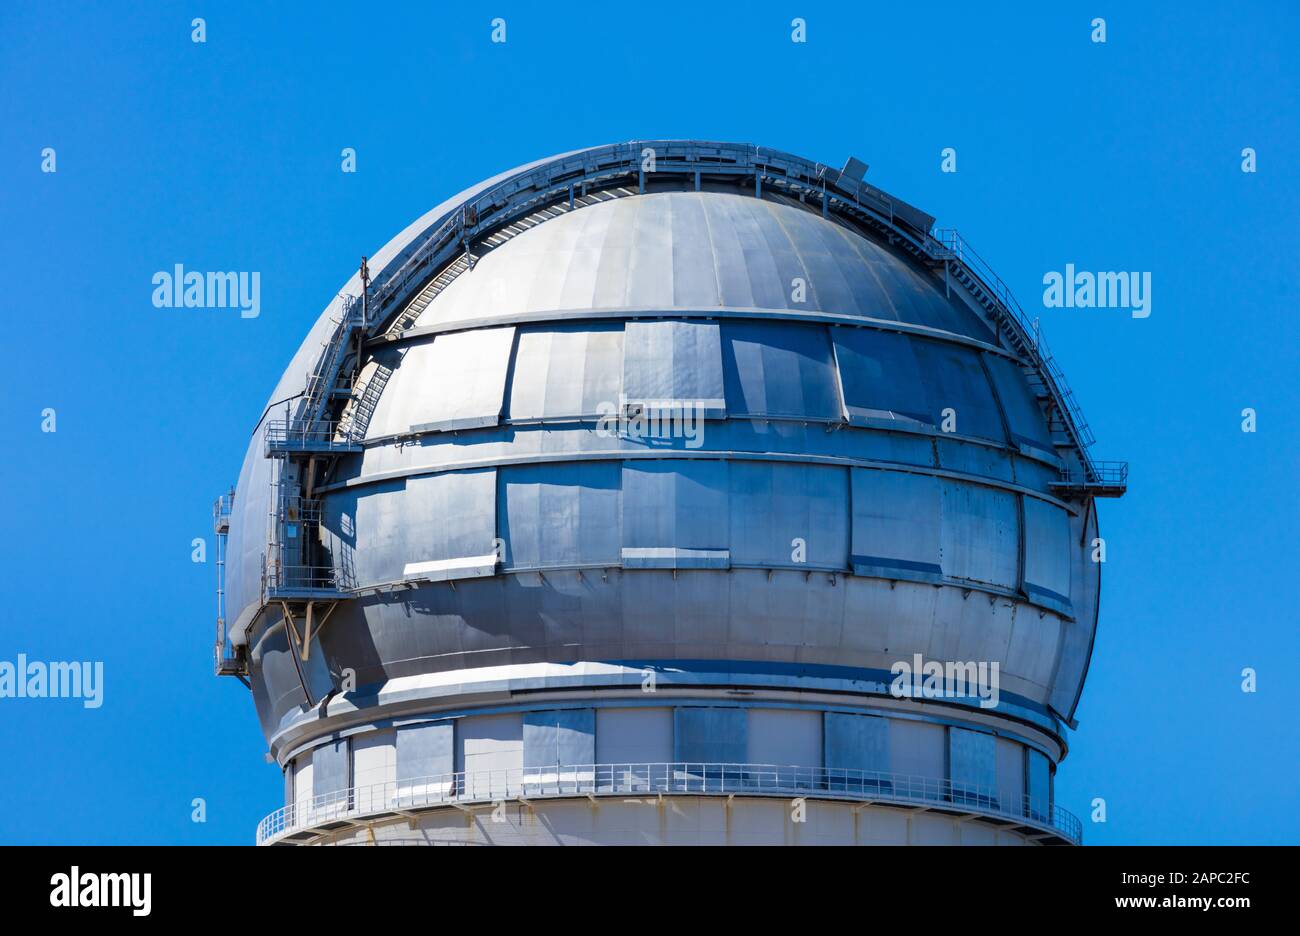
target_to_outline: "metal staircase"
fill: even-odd
[[[436,276],[408,303],[385,330],[385,337],[395,337],[412,327],[437,296],[462,274],[470,270],[478,258],[542,223],[577,209],[621,197],[638,194],[636,190],[624,186],[581,194],[574,193],[571,203],[561,202],[523,216],[485,235],[478,244],[479,252],[476,257],[468,251],[460,254]]]
[[[354,440],[364,440],[371,419],[384,389],[393,372],[393,368],[376,363],[374,370],[357,389],[341,420],[349,437]]]
[[[262,605],[277,602],[290,623],[298,610],[310,618],[318,602],[327,603],[327,614],[336,602],[351,597],[348,585],[333,565],[322,560],[320,501],[313,496],[318,478],[326,477],[339,457],[362,451],[361,440],[351,423],[331,419],[333,401],[339,396],[352,397],[366,322],[366,297],[345,296],[341,313],[311,374],[296,408],[286,403],[284,419],[268,421],[264,433],[264,456],[276,460],[262,574]],[[363,280],[369,277],[363,260]],[[306,643],[301,651],[305,659]]]
[[[323,419],[327,405],[339,387],[343,364],[348,351],[352,349],[355,335],[363,334],[366,324],[366,301],[351,295],[344,295],[341,315],[327,340],[322,353],[309,376],[297,415],[297,428],[307,429],[317,426]]]
[[[341,421],[332,418],[337,398],[352,399],[367,326],[369,272],[363,257],[362,266],[363,296],[342,296],[341,313],[330,332],[296,403],[286,403],[283,418],[267,420],[263,433],[263,455],[273,461],[270,503],[261,568],[261,609],[275,603],[282,612],[298,669],[308,656],[313,631],[318,632],[340,601],[353,597],[346,577],[325,555],[321,540],[321,502],[313,495],[319,479],[326,478],[340,457],[363,451],[355,420]],[[221,560],[216,668],[218,675],[247,675],[247,663],[243,647],[231,648],[225,632],[224,564]],[[218,501],[220,550],[224,550],[224,536],[229,527],[229,504],[221,515]]]

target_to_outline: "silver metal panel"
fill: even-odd
[[[955,787],[980,788],[984,796],[997,787],[996,738],[991,734],[950,726],[948,732],[950,780]]]
[[[1052,442],[1045,415],[1019,366],[1006,358],[986,353],[984,360],[1008,423],[1013,442],[1036,454],[1056,459],[1057,455]]]
[[[349,741],[346,737],[327,742],[314,748],[312,755],[312,774],[313,796],[320,796],[346,789],[350,786],[350,764]]]
[[[746,763],[819,767],[823,764],[822,712],[791,709],[752,708],[748,710]]]
[[[744,288],[731,285],[723,295],[743,298],[746,292],[752,296],[752,306],[758,308],[781,308],[792,300],[792,279],[803,272],[788,241],[782,238],[772,213],[767,211],[757,212],[748,210],[741,199],[711,200],[711,208],[716,206],[719,217],[716,229],[733,231],[744,260],[742,267],[727,282],[732,283],[742,275],[747,282]]]
[[[668,708],[600,708],[596,714],[596,736],[597,762],[604,764],[669,763],[673,761],[673,710]]]
[[[522,734],[523,748],[523,766],[525,771],[534,771],[542,767],[592,765],[597,763],[595,735],[596,729],[595,710],[588,708],[534,711],[524,713]]]
[[[467,775],[463,785],[465,795],[481,798],[504,796],[507,792],[510,778],[519,774],[523,766],[523,733],[522,716],[518,714],[465,717],[457,723],[456,770]]]
[[[767,416],[839,420],[842,415],[835,370],[827,329],[819,326],[727,321],[721,327],[723,368],[728,413],[734,416]]]
[[[620,396],[623,361],[623,334],[621,326],[593,323],[581,325],[520,329],[514,362],[509,403],[509,417],[513,420],[561,420],[582,417],[592,418],[617,406]]]
[[[681,308],[706,308],[722,305],[715,268],[715,261],[709,228],[704,212],[704,198],[700,196],[677,197],[679,193],[668,196],[671,200],[673,306]]]
[[[607,219],[594,229],[602,232],[599,258],[595,266],[595,283],[590,305],[595,308],[606,308],[619,307],[628,301],[628,274],[631,263],[636,211],[613,211]],[[588,231],[594,230],[589,226]]]
[[[1026,772],[1027,794],[1029,801],[1029,816],[1041,820],[1051,815],[1051,773],[1048,759],[1039,751],[1029,748],[1026,752]]]
[[[851,470],[852,490],[852,532],[851,563],[856,574],[926,582],[939,582],[945,572],[942,545],[942,513],[940,480],[932,476],[855,468]]]
[[[998,737],[995,750],[997,787],[1004,808],[1014,808],[1023,800],[1025,787],[1025,747],[1014,741]]]
[[[501,414],[506,375],[514,339],[514,327],[505,327],[439,335],[433,343],[416,345],[409,350],[381,396],[369,433],[370,437],[409,431],[450,430],[496,425]]]
[[[506,372],[513,340],[513,328],[501,328],[442,335],[432,342],[427,341],[406,347],[376,406],[367,429],[368,439],[428,430],[453,430],[495,425],[500,417]]]
[[[641,202],[634,214],[632,233],[632,248],[628,266],[626,293],[628,297],[635,296],[652,308],[673,308],[674,282],[673,243],[671,216],[673,201],[665,198],[636,199]]]
[[[679,707],[674,710],[674,761],[704,763],[745,763],[748,745],[747,739],[748,723],[746,710],[739,708]]]
[[[399,784],[418,779],[435,777],[455,771],[454,726],[452,721],[440,721],[401,726],[396,730],[396,774]]]
[[[1071,579],[1071,603],[1075,617],[1064,624],[1057,667],[1053,678],[1052,707],[1068,721],[1073,719],[1088,668],[1098,621],[1101,564],[1093,561],[1093,543],[1098,533],[1095,509],[1070,517]]]
[[[293,802],[299,804],[300,808],[311,802],[314,796],[312,753],[308,751],[300,755],[292,761],[293,775]]]
[[[829,769],[840,769],[851,771],[890,772],[889,728],[890,720],[882,717],[827,711],[824,715],[824,748],[825,766]]]
[[[849,157],[841,171],[842,175],[852,180],[861,181],[868,170],[867,164],[855,157]]]
[[[442,584],[403,590],[340,606],[321,635],[323,656],[356,669],[359,686],[417,673],[449,674],[461,668],[591,660],[732,660],[740,682],[768,681],[744,662],[886,668],[918,651],[928,658],[1005,661],[1022,657],[1036,668],[1026,675],[1007,664],[1002,667],[1003,696],[1015,691],[1038,703],[1046,702],[1053,663],[1049,655],[1045,675],[1040,663],[1059,627],[1052,614],[1020,613],[1012,600],[989,601],[987,595],[892,580],[820,574],[742,569],[673,575],[673,570],[610,570],[523,575],[459,582],[454,590]],[[301,694],[285,693],[270,710],[259,700],[259,712],[273,726],[299,703]],[[413,620],[436,622],[428,626],[413,626]]]
[[[868,424],[881,420],[894,420],[906,425],[935,426],[935,414],[930,408],[927,385],[913,348],[914,339],[905,335],[873,329],[837,327],[829,329],[834,341],[846,410],[851,423]]]
[[[1024,517],[1024,571],[1022,588],[1032,601],[1071,615],[1071,549],[1069,516],[1063,509],[1031,497],[1024,497],[1023,501]]]
[[[663,406],[668,403],[701,407],[706,418],[722,418],[726,413],[719,328],[716,322],[669,321],[633,322],[626,323],[623,353],[623,383],[621,404],[637,403]]]
[[[727,548],[728,466],[726,462],[664,459],[624,463],[622,474],[622,529],[624,556],[627,550],[679,550],[675,555],[664,554],[663,558],[677,562],[676,568],[698,566],[711,567]]]
[[[708,235],[712,246],[713,262],[720,304],[740,308],[756,307],[762,304],[755,298],[762,292],[755,289],[750,268],[746,261],[746,241],[737,225],[733,199],[707,199],[702,202],[708,226]]]
[[[944,480],[940,482],[942,510],[941,556],[945,576],[1008,589],[1018,588],[1020,546],[1019,509],[1016,494],[978,485]]]
[[[730,552],[732,564],[777,567],[848,569],[849,560],[849,470],[844,468],[779,463],[734,461],[730,466]]]
[[[275,721],[285,713],[307,703],[299,678],[299,669],[295,662],[294,650],[290,649],[286,628],[277,614],[275,624],[264,627],[254,634],[248,649],[251,664],[259,678],[250,682],[254,701],[265,728],[273,713]]]
[[[864,277],[857,261],[858,256],[846,239],[846,235],[852,236],[844,227],[828,223],[817,214],[805,211],[782,215],[781,222],[796,245],[819,308],[825,311],[873,316],[873,305],[881,305],[878,285],[872,278]]]
[[[938,467],[974,477],[994,479],[1040,490],[1041,486],[1033,484],[1035,463],[1012,455],[1008,449],[940,435],[933,438],[933,447]]]
[[[918,363],[927,382],[930,415],[934,424],[944,428],[944,410],[952,410],[955,415],[955,433],[1003,442],[1007,440],[999,409],[978,352],[966,347],[916,338],[913,344]]]
[[[892,719],[889,730],[891,772],[913,777],[936,778],[945,778],[945,727],[941,725],[897,719]]]
[[[493,468],[415,477],[402,481],[336,491],[324,500],[322,512],[323,539],[336,567],[343,571],[343,579],[356,587],[420,578],[432,581],[480,575],[483,558],[494,554],[496,486],[496,473]],[[447,563],[443,572],[407,576],[408,566],[473,558],[474,563]]]
[[[538,569],[584,565],[619,565],[621,544],[621,465],[616,462],[585,462],[530,465],[504,468],[498,472],[500,537],[505,545],[505,567],[512,569]]]
[[[404,500],[407,512],[407,526],[413,541],[406,544],[413,547],[406,560],[412,562],[485,556],[494,553],[496,482],[496,471],[491,469],[447,473],[408,479]],[[378,539],[375,544],[359,543],[360,551],[379,551],[386,545],[386,531],[375,529]],[[417,525],[409,523],[412,517],[425,518]],[[420,538],[426,545],[421,549]]]
[[[395,732],[390,729],[358,734],[351,739],[353,765],[350,785],[357,787],[373,787],[379,785],[390,786],[396,779]]]

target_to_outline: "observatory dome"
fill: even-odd
[[[355,276],[314,326],[267,405],[247,453],[231,509],[222,639],[227,668],[246,675],[271,749],[286,772],[286,810],[264,836],[311,839],[350,825],[322,820],[358,807],[359,792],[438,775],[439,797],[524,797],[512,783],[600,783],[603,765],[624,764],[652,791],[658,767],[705,792],[715,775],[743,794],[757,764],[808,771],[799,782],[836,800],[836,775],[902,792],[900,777],[928,778],[940,798],[994,817],[1001,802],[1048,838],[1070,840],[1051,801],[1051,780],[1083,684],[1096,623],[1099,574],[1085,547],[1097,533],[1091,492],[1064,482],[1090,467],[1057,377],[970,259],[930,233],[931,218],[853,176],[757,147],[667,141],[583,150],[505,173],[433,210],[369,260],[370,287]],[[899,666],[933,662],[991,671],[994,694],[908,695],[897,691]],[[620,842],[622,833],[587,829],[578,839]],[[954,799],[954,788],[1010,791]],[[654,172],[637,161],[647,148],[658,156]],[[371,814],[396,809],[391,791]]]

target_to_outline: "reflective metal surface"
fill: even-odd
[[[493,698],[496,669],[545,665],[635,667],[660,673],[669,686],[693,671],[715,671],[716,686],[738,691],[838,690],[866,699],[885,695],[881,678],[901,658],[995,662],[1004,696],[1057,737],[1074,715],[1095,633],[1100,568],[1087,554],[1098,528],[1088,488],[1061,486],[1064,478],[1097,481],[1074,422],[1048,417],[1069,409],[1041,354],[993,314],[977,288],[951,282],[965,270],[960,239],[943,240],[953,259],[929,257],[928,216],[854,180],[839,180],[839,215],[809,186],[719,172],[614,180],[547,206],[539,195],[526,222],[488,231],[480,226],[482,186],[433,210],[374,256],[376,319],[339,420],[294,431],[292,421],[258,427],[246,456],[231,516],[225,599],[231,640],[245,647],[261,725],[282,759],[334,730],[322,699],[369,699],[373,721],[383,720],[387,688],[433,676],[406,704],[436,711],[458,696]],[[308,485],[321,519],[316,550],[345,596],[313,632],[267,596],[265,538],[275,455],[329,457],[329,471]],[[267,407],[268,425],[308,383],[345,306],[338,303],[315,325]],[[709,709],[676,726],[679,759],[726,762],[727,712]],[[950,737],[947,768],[978,787],[999,777],[992,734]],[[880,746],[869,726],[828,716],[817,745],[827,767],[855,765],[854,746]],[[602,148],[533,165],[548,174],[609,150]],[[890,764],[929,763],[932,748],[890,751]],[[564,751],[564,716],[556,716],[540,744]],[[1050,781],[1031,773],[1018,782],[1050,801]],[[886,207],[897,238],[865,222]],[[339,766],[327,757],[319,782],[336,783]],[[554,763],[528,746],[525,727],[520,757]],[[442,749],[454,741],[433,734],[417,743]],[[599,695],[602,683],[592,674],[580,691]],[[539,689],[568,685],[541,676]]]

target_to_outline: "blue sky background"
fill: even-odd
[[[215,568],[190,562],[191,539],[211,536],[210,501],[235,480],[252,425],[301,337],[358,263],[433,204],[490,174],[561,150],[635,138],[706,138],[761,143],[838,166],[851,154],[871,164],[867,179],[963,231],[1041,323],[1099,439],[1094,454],[1132,461],[1129,495],[1100,505],[1108,551],[1098,644],[1056,798],[1083,819],[1087,843],[1300,842],[1297,572],[1297,314],[1300,10],[1294,3],[1030,4],[831,4],[797,0],[670,8],[575,3],[424,3],[409,11],[326,3],[10,4],[0,6],[0,268],[5,282],[3,540],[0,550],[0,659],[104,660],[105,705],[90,712],[74,701],[0,700],[0,842],[244,843],[284,794],[243,686],[211,677]],[[1065,267],[1152,272],[1153,314],[1041,308],[1042,274]],[[178,263],[195,270],[260,270],[263,314],[153,308],[151,276]],[[508,43],[488,42],[492,17],[508,19]],[[1108,822],[1088,823],[1092,797],[1107,799]],[[207,17],[207,44],[190,42],[192,17]],[[808,20],[808,43],[789,41],[793,16]],[[1108,42],[1090,42],[1092,17],[1107,17]],[[958,173],[940,173],[940,150],[957,149]],[[357,149],[358,173],[340,172],[340,149]],[[1258,409],[1259,432],[1240,432],[1240,411]],[[56,148],[58,173],[40,173],[41,149]],[[1245,666],[1259,670],[1259,692],[1239,690]],[[58,410],[58,433],[39,431],[43,408]],[[1258,150],[1258,173],[1239,171],[1245,146]],[[207,799],[208,822],[191,822],[191,798]]]

